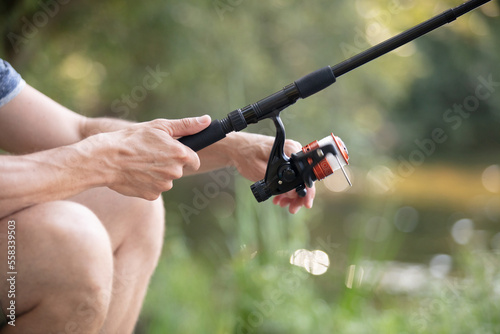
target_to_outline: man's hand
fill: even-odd
[[[0,217],[36,204],[68,198],[94,187],[106,186],[124,195],[135,196],[150,200],[158,198],[162,191],[171,190],[173,180],[181,177],[185,171],[193,171],[198,169],[200,165],[198,155],[175,139],[177,137],[196,133],[206,128],[210,123],[210,117],[206,116],[201,118],[189,118],[178,120],[170,120],[160,119],[144,123],[132,125],[119,123],[120,130],[96,134],[78,142],[29,154],[0,156]],[[68,142],[72,138],[66,138]]]
[[[233,145],[234,152],[230,153],[232,157],[233,163],[237,168],[241,175],[253,182],[255,182],[264,178],[269,157],[274,141],[274,137],[267,136],[249,133],[238,133],[231,136],[237,141]],[[303,198],[299,197],[295,190],[273,197],[273,203],[282,207],[289,207],[289,212],[293,214],[297,213],[301,207],[312,208],[316,190],[314,186],[307,189],[307,195]],[[291,140],[286,140],[284,150],[288,156],[301,150],[302,146],[298,142]]]
[[[152,121],[133,125],[120,131],[101,134],[88,139],[97,142],[103,142],[111,154],[102,160],[110,173],[108,187],[124,195],[140,197],[150,200],[158,198],[162,192],[170,190],[173,185],[173,180],[181,178],[186,172],[195,172],[200,166],[200,160],[195,152],[175,139],[179,137],[193,134],[202,131],[210,124],[210,116],[205,116],[198,118],[188,118],[176,120],[159,119]]]

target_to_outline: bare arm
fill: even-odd
[[[200,120],[193,118],[178,120],[160,120],[138,124],[117,120],[101,119],[91,120],[72,112],[27,85],[19,95],[0,109],[0,147],[12,153],[21,155],[0,155],[0,218],[34,204],[65,198],[95,186],[107,186],[125,195],[154,199],[172,187],[172,181],[182,176],[184,171],[197,170],[200,164],[197,154],[173,138],[202,131],[211,122],[208,116]]]
[[[94,119],[88,118],[73,112],[28,85],[19,93],[19,95],[0,109],[0,148],[12,153],[21,154],[36,152],[75,143],[85,138],[97,133],[116,131],[131,126],[131,122],[115,119],[108,119],[102,118]]]
[[[199,152],[199,156],[173,138],[199,132],[210,124],[207,116],[200,122],[193,118],[180,120],[159,120],[138,124],[116,119],[96,118],[86,118],[67,109],[30,86],[26,86],[20,94],[6,105],[0,108],[0,148],[21,156],[0,156],[0,217],[34,204],[52,200],[63,199],[92,187],[107,186],[125,195],[153,199],[172,187],[172,181],[184,175],[216,169],[231,165],[237,166],[242,175],[253,181],[263,178],[268,155],[272,145],[272,137],[259,136],[258,142],[253,134],[230,134],[228,138]],[[290,204],[291,212],[303,205],[310,207],[313,199],[297,200],[293,195]]]
[[[121,130],[135,124],[125,120],[106,118],[88,118],[71,111],[38,91],[28,84],[19,95],[6,105],[0,109],[0,148],[15,154],[25,154],[73,144],[93,135]],[[199,152],[201,167],[197,174],[236,164],[233,160],[238,157],[234,153],[239,142],[251,143],[244,138],[255,136],[251,134],[229,134],[227,138]]]
[[[32,205],[50,201],[64,199],[90,188],[107,184],[106,177],[95,160],[88,159],[88,154],[93,151],[82,145],[75,144],[46,151],[31,154],[16,156],[0,156],[0,218]]]
[[[74,144],[20,156],[0,156],[0,217],[1,217],[37,203],[67,198],[91,187],[106,186],[124,195],[144,198],[150,200],[156,199],[162,192],[170,190],[173,185],[173,180],[181,177],[185,171],[195,170],[199,168],[200,162],[196,154],[173,138],[198,132],[210,124],[209,116],[200,120],[193,118],[178,120],[165,120],[161,119],[134,125],[122,130],[94,135]]]

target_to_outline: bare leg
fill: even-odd
[[[109,311],[103,329],[103,333],[132,333],[138,318],[150,279],[157,264],[160,255],[163,242],[165,219],[162,198],[152,202],[136,198],[123,196],[106,188],[97,188],[85,192],[71,199],[87,207],[97,215],[110,236],[113,253],[114,273],[113,287]]]
[[[106,318],[109,306],[109,292],[112,287],[113,266],[111,244],[107,233],[96,216],[84,206],[68,201],[57,201],[34,206],[0,220],[0,255],[5,260],[0,261],[0,278],[6,283],[6,273],[13,270],[7,269],[7,225],[9,220],[16,220],[16,274],[15,294],[16,316],[15,327],[7,325],[1,333],[65,333],[69,332],[88,333],[98,333]],[[9,300],[7,296],[9,286],[2,282],[0,286],[0,299],[5,315]]]
[[[156,266],[162,248],[164,225],[164,211],[161,199],[153,202],[122,196],[106,188],[100,188],[87,191],[67,201],[51,202],[32,207],[0,220],[0,251],[7,255],[7,222],[13,218],[16,222],[16,257],[18,274],[16,278],[16,327],[7,326],[1,333],[64,333],[68,332],[91,333],[131,333],[137,320],[150,278]],[[7,297],[8,286],[3,283],[0,287],[0,300],[5,313],[8,303]],[[7,261],[0,261],[0,276],[8,272]]]

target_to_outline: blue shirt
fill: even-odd
[[[21,78],[20,74],[15,71],[9,63],[1,59],[0,60],[0,107],[6,104],[16,96],[17,96],[27,83]]]

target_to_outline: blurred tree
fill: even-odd
[[[345,290],[345,268],[364,259],[426,261],[433,253],[450,252],[449,229],[457,217],[474,216],[479,227],[500,221],[495,194],[484,194],[459,177],[481,180],[481,172],[489,165],[498,164],[500,108],[498,55],[500,51],[499,4],[494,1],[441,29],[340,78],[333,87],[288,109],[283,114],[288,136],[307,143],[333,132],[343,138],[349,148],[355,185],[350,193],[335,194],[327,182],[321,182],[315,208],[294,220],[263,203],[259,208],[248,195],[248,182],[235,187],[232,180],[209,205],[187,223],[179,211],[180,204],[193,204],[194,191],[213,181],[209,175],[179,180],[173,190],[165,194],[168,229],[165,256],[152,288],[159,293],[150,295],[140,329],[147,333],[182,332],[227,332],[235,329],[240,319],[245,325],[270,290],[281,292],[285,301],[263,320],[262,330],[275,333],[334,332],[406,332],[407,315],[396,306],[419,307],[406,300],[384,294],[380,289]],[[0,57],[10,61],[30,84],[71,109],[89,116],[110,116],[142,121],[159,117],[176,118],[207,113],[217,118],[270,94],[295,79],[327,64],[333,65],[462,1],[366,0],[344,1],[313,0],[306,2],[295,0],[243,1],[217,0],[84,1],[72,0],[3,0],[0,4],[1,37]],[[304,279],[294,295],[274,283],[297,268],[282,267],[296,248],[323,247],[325,240],[339,247],[329,253],[333,265],[324,277]],[[418,171],[428,171],[430,165],[442,165],[438,181],[425,176],[409,182],[404,191],[384,182],[397,172],[400,156],[407,161],[416,150],[425,154]],[[401,207],[409,207],[415,214],[416,231],[406,234],[393,224]],[[434,129],[444,129],[447,140],[432,147],[433,154],[426,154]],[[478,86],[491,78],[491,94],[475,107]],[[273,135],[272,123],[264,122],[247,130]],[[467,103],[476,110],[465,116],[453,111],[454,105]],[[154,88],[144,86],[147,75],[156,78]],[[450,178],[464,169],[473,171]],[[197,323],[193,314],[205,314]],[[472,199],[472,193],[480,193],[479,199]],[[444,190],[435,187],[442,180]]]

